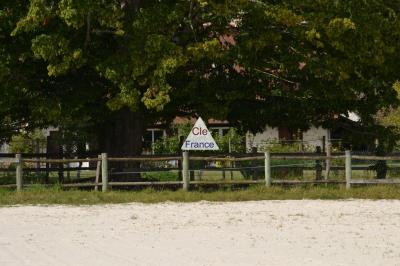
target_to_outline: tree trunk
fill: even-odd
[[[145,120],[142,112],[132,112],[127,108],[125,108],[113,114],[111,118],[103,127],[100,133],[99,144],[100,151],[108,153],[108,157],[132,157],[140,155],[142,152],[142,137],[145,130]],[[114,172],[133,171],[140,169],[140,163],[132,162],[114,162],[109,164],[110,166],[110,170]],[[110,175],[110,181],[132,181],[140,179],[140,174],[129,174],[124,175],[120,174],[115,176]]]
[[[99,140],[100,144],[100,150],[109,154],[109,157],[124,157],[141,155],[142,149],[142,137],[145,129],[143,113],[139,112],[131,112],[128,108],[124,108],[113,115],[111,120],[106,123],[103,127],[103,132],[100,133],[101,136]]]

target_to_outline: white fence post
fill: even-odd
[[[106,192],[108,188],[108,157],[107,153],[103,153],[101,154],[102,164],[101,162],[102,170],[102,192]]]
[[[269,151],[268,151],[266,152],[265,153],[265,183],[266,187],[271,187],[272,182],[271,177],[271,156]]]
[[[346,185],[346,189],[350,189],[351,188],[352,170],[352,165],[351,152],[350,150],[346,150],[345,153],[345,167]]]
[[[183,151],[183,155],[182,170],[183,185],[183,189],[184,191],[188,191],[189,187],[189,152],[187,151]]]
[[[17,191],[21,191],[22,190],[23,178],[23,165],[22,156],[21,154],[17,154],[15,155],[16,161],[16,183]]]

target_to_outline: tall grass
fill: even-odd
[[[382,199],[400,199],[400,186],[373,186],[353,188],[349,190],[339,187],[312,186],[308,187],[297,187],[289,188],[277,187],[267,188],[263,186],[254,186],[244,189],[240,189],[232,191],[228,190],[220,190],[208,192],[195,191],[187,192],[182,191],[160,190],[149,189],[138,191],[112,191],[104,193],[92,191],[70,190],[64,190],[57,186],[47,188],[40,186],[28,188],[21,192],[17,192],[5,189],[0,190],[0,205],[4,206],[21,204],[25,205],[30,204],[51,204],[84,205],[125,203],[135,202],[150,203],[154,203],[170,201],[177,202],[216,201],[222,202],[239,201],[266,200],[286,200],[319,199],[325,200],[332,199]]]

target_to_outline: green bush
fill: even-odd
[[[165,137],[165,136],[160,139],[156,141],[153,145],[153,149],[155,154],[175,154],[179,152],[180,151],[179,142],[179,136]]]
[[[35,152],[35,147],[34,143],[38,142],[42,142],[46,141],[46,138],[43,133],[39,130],[35,130],[35,131],[29,133],[25,132],[20,133],[17,135],[12,136],[10,143],[9,142],[10,147],[10,151],[13,153],[31,153]]]
[[[242,153],[246,152],[245,137],[244,135],[239,133],[237,129],[233,128],[229,128],[231,129],[223,136],[218,135],[220,134],[216,134],[215,133],[214,138],[219,147],[221,152],[227,153],[229,152],[238,153]]]
[[[275,140],[269,140],[271,141],[266,141],[261,144],[258,149],[259,152],[263,152],[268,151],[278,153],[286,153],[303,151],[306,152],[315,152],[315,148],[313,146],[302,143],[301,141],[297,142],[290,142],[286,143],[281,141]]]
[[[182,137],[186,138],[186,137],[189,133],[192,127],[192,123],[185,123],[187,124],[174,125],[172,126],[171,131],[171,136],[165,136],[158,140],[153,144],[153,149],[156,155],[157,154],[175,154],[180,152],[181,151],[180,142],[180,137]]]

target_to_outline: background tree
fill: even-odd
[[[392,86],[398,77],[399,65],[399,1],[370,0],[364,1],[245,1],[189,0],[185,1],[159,0],[140,1],[136,0],[32,0],[28,2],[20,0],[3,0],[0,9],[0,74],[2,98],[0,102],[4,132],[11,132],[23,128],[57,126],[62,130],[79,132],[89,140],[98,139],[100,149],[115,155],[127,155],[141,153],[141,137],[147,125],[157,121],[169,122],[177,115],[200,115],[205,118],[226,119],[241,130],[260,131],[267,125],[306,129],[312,124],[330,127],[334,116],[354,111],[360,115],[362,126],[374,125],[373,115],[383,108],[396,106],[398,102]]]

